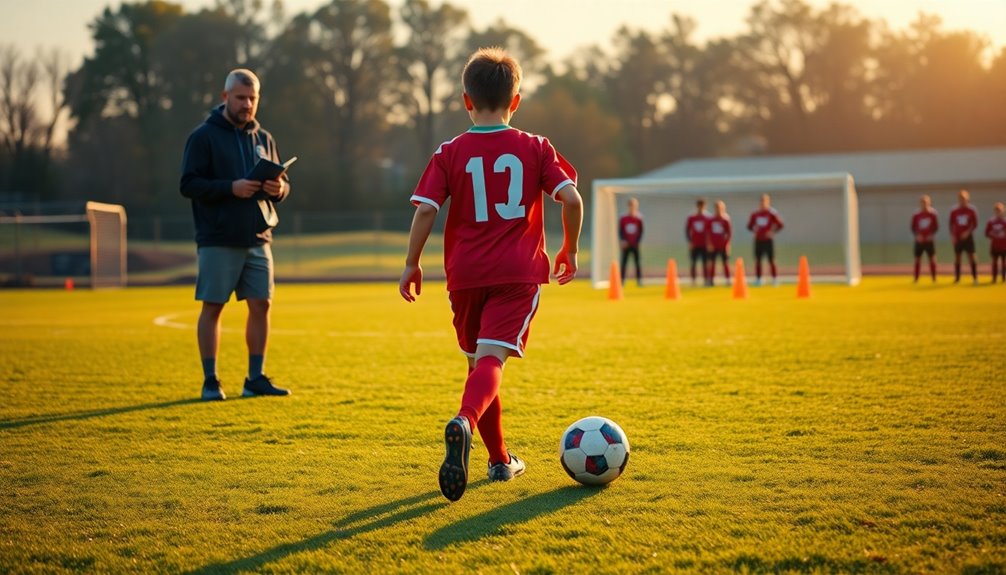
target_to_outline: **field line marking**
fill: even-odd
[[[280,329],[270,329],[270,335],[324,335],[330,337],[345,337],[370,338],[393,337],[398,334],[410,337],[435,337],[443,334],[439,332],[396,332],[392,333],[376,331],[332,331]],[[155,326],[187,330],[196,328],[196,324],[184,323],[174,320],[187,312],[181,312],[161,315],[152,319]],[[222,331],[229,333],[244,333],[243,328],[222,328]]]

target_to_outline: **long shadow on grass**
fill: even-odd
[[[390,527],[397,524],[414,519],[443,508],[446,503],[438,490],[378,505],[355,512],[337,521],[336,528],[297,542],[283,544],[264,551],[256,555],[224,563],[211,564],[196,570],[190,571],[186,575],[201,575],[234,573],[259,570],[265,565],[298,553],[317,550],[325,547],[334,541],[349,539],[359,534]],[[481,479],[468,485],[469,492],[488,483],[488,479]]]
[[[8,429],[45,424],[63,421],[82,420],[139,411],[167,408],[202,402],[197,398],[191,398],[158,403],[150,403],[137,405],[67,413],[35,416],[5,420],[0,420],[0,429]]]
[[[537,517],[554,512],[597,494],[604,489],[579,486],[568,486],[543,493],[502,506],[444,527],[429,535],[424,542],[424,547],[429,550],[437,550],[456,543],[472,542],[500,532],[505,526],[529,521]]]

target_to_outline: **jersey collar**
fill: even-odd
[[[505,124],[498,124],[500,125],[485,126],[473,125],[467,132],[474,133],[491,133],[504,131],[512,128]]]

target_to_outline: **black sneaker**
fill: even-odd
[[[488,478],[492,481],[508,481],[524,473],[526,469],[525,463],[512,453],[508,452],[510,459],[509,463],[500,462],[495,464],[489,464],[488,471]]]
[[[202,387],[201,398],[204,401],[221,401],[226,399],[225,393],[223,392],[220,380],[214,377],[205,379]]]
[[[472,434],[468,420],[463,416],[457,416],[448,422],[444,434],[446,450],[445,458],[439,473],[439,483],[441,491],[446,498],[451,501],[456,501],[461,498],[467,488],[469,455],[472,441]]]
[[[291,390],[275,387],[268,376],[262,374],[251,380],[246,378],[244,383],[243,394],[244,397],[258,396],[286,396],[291,394]]]

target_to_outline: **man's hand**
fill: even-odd
[[[234,196],[245,199],[250,198],[262,188],[262,183],[258,181],[243,179],[232,181],[232,192]]]
[[[629,246],[628,241],[624,240],[620,240],[620,248],[623,250],[627,249]]]
[[[422,268],[419,264],[411,265],[407,264],[404,269],[399,283],[400,295],[408,302],[414,302],[421,293],[422,279]],[[412,294],[411,287],[413,284],[415,287],[415,295]]]
[[[576,252],[569,252],[566,248],[562,248],[556,255],[553,272],[556,277],[559,284],[563,285],[570,282],[575,277],[577,269],[577,256]]]
[[[287,185],[285,180],[280,178],[275,180],[266,180],[263,184],[263,188],[270,197],[280,197],[286,189]]]

